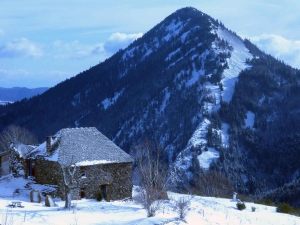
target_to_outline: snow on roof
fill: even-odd
[[[76,165],[77,166],[87,166],[94,165],[103,164],[116,163],[117,161],[101,160],[94,160],[90,161],[86,160],[86,161],[77,162]]]
[[[76,165],[89,165],[109,163],[115,163],[132,162],[132,159],[129,154],[126,153],[94,127],[89,127],[87,128],[66,128],[59,131],[54,137],[51,141],[53,148],[50,153],[47,151],[46,142],[43,143],[36,148],[33,152],[35,156],[42,156],[46,160],[57,161],[63,165],[66,165],[72,163],[76,163]]]
[[[52,161],[56,161],[58,160],[59,148],[55,149],[55,151],[51,152],[47,152],[46,146],[46,142],[44,142],[38,146],[30,152],[31,153],[27,155],[27,158],[31,158],[42,157],[47,160]],[[58,139],[57,137],[56,140],[55,139],[54,144]]]
[[[11,148],[18,152],[20,156],[21,157],[26,158],[26,157],[34,148],[34,146],[24,144],[17,142],[11,142],[10,144],[10,148]]]
[[[0,156],[5,156],[3,155],[9,154],[10,151],[8,150],[9,151],[4,151],[0,152]]]

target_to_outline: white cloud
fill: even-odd
[[[27,70],[20,69],[10,70],[0,69],[0,73],[2,76],[14,78],[19,78],[21,76],[25,78],[25,77],[30,75],[30,72],[26,71]]]
[[[52,47],[54,57],[58,59],[83,59],[96,56],[103,59],[108,57],[117,52],[119,49],[127,47],[131,42],[143,35],[143,33],[132,34],[128,34],[122,33],[116,32],[118,33],[113,33],[105,43],[100,43],[92,45],[83,44],[76,40],[71,42],[55,41],[53,42]]]
[[[262,50],[263,50],[267,53],[272,55],[279,59],[283,60],[284,61],[290,65],[297,68],[300,68],[300,40],[293,40],[287,39],[279,35],[271,34],[262,34],[264,35],[256,36],[249,39],[255,44]]]
[[[143,33],[129,34],[122,33],[116,32],[117,33],[113,33],[105,43],[104,45],[104,49],[108,52],[110,53],[114,53],[118,51],[120,49],[122,49],[126,47],[132,42],[143,35]]]
[[[25,38],[20,38],[22,39],[15,39],[10,42],[7,43],[0,46],[0,58],[14,57],[25,56],[34,57],[38,57],[43,55],[43,52],[41,48],[36,44],[30,41]]]
[[[60,59],[82,59],[91,57],[96,55],[100,55],[105,53],[103,46],[103,44],[99,44],[91,45],[82,44],[77,40],[70,42],[56,41],[52,43],[54,53],[53,53],[55,58]]]

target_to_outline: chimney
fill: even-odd
[[[46,139],[46,151],[50,153],[51,153],[52,150],[53,152],[53,148],[55,144],[56,143],[58,142],[55,142],[56,136],[47,136]]]

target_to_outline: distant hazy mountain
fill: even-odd
[[[130,152],[135,145],[146,139],[150,139],[164,147],[163,159],[176,169],[177,187],[181,189],[195,187],[200,184],[201,170],[216,170],[228,178],[239,193],[254,194],[282,186],[300,178],[300,71],[262,52],[248,40],[244,40],[228,29],[220,22],[191,7],[178,10],[169,16],[127,47],[101,63],[51,88],[41,95],[5,106],[0,107],[0,130],[11,124],[16,124],[26,128],[38,135],[40,141],[65,127],[96,127],[125,151]]]
[[[0,87],[0,102],[13,102],[21,100],[25,98],[29,98],[36,95],[41,94],[50,88],[45,87],[35,88],[31,89],[23,87],[4,88]]]

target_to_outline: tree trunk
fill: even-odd
[[[71,193],[71,188],[67,185],[65,185],[65,199],[66,197],[65,202],[65,208],[70,210],[71,208],[71,200],[72,202]]]

